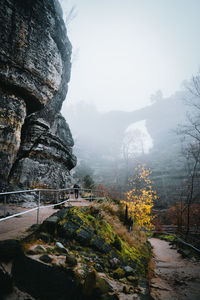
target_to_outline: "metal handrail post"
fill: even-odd
[[[38,203],[37,216],[37,224],[39,224],[40,210],[40,190],[38,193]]]
[[[59,201],[59,196],[58,198],[59,192],[57,192],[56,199],[57,205]]]
[[[69,203],[70,205],[71,192],[71,188],[69,188],[68,192],[69,196],[68,201],[69,199]]]
[[[67,202],[68,202],[70,206],[70,200],[74,201],[73,200],[73,198],[71,195],[71,191],[75,190],[70,188],[69,188],[66,188],[62,189],[38,189],[26,190],[7,192],[0,192],[0,197],[3,197],[3,203],[4,217],[0,218],[0,222],[3,221],[8,220],[8,219],[23,215],[32,211],[36,211],[37,209],[37,224],[39,224],[40,218],[40,209],[52,207]],[[38,199],[37,204],[34,208],[18,213],[8,216],[7,215],[6,217],[8,208],[7,205],[7,195],[16,194],[32,193],[32,192],[37,196],[38,194]],[[54,204],[48,205],[42,205],[41,207],[41,192],[57,192],[58,200],[62,200],[59,197],[61,192],[65,192],[68,191],[69,195],[69,199],[66,200],[55,204],[54,200]],[[95,190],[89,189],[79,189],[79,191],[87,191],[87,195],[86,199],[90,201],[91,201],[96,198],[97,200],[98,192],[102,192],[102,191]],[[105,191],[103,191],[103,197],[104,195],[105,200],[107,200],[106,197],[107,195]],[[89,193],[90,191],[90,196],[88,195]],[[19,199],[20,198],[16,199],[19,200]]]
[[[6,217],[7,213],[6,200],[6,194],[4,197],[4,217]]]

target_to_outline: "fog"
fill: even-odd
[[[150,104],[150,96],[158,90],[162,90],[164,97],[168,97],[180,88],[182,81],[189,78],[198,71],[199,63],[200,44],[197,38],[200,34],[199,18],[200,4],[199,0],[141,0],[83,0],[61,0],[65,19],[71,8],[75,4],[75,15],[68,25],[68,34],[73,46],[73,59],[71,80],[67,100],[63,108],[65,112],[68,105],[76,103],[83,100],[89,103],[95,104],[98,110],[103,111],[119,110],[132,111]]]
[[[97,184],[121,187],[121,191],[125,191],[130,177],[133,176],[134,170],[138,163],[144,163],[151,168],[156,188],[163,202],[174,198],[174,192],[185,173],[181,155],[183,144],[176,132],[178,125],[188,122],[186,117],[188,108],[184,101],[190,97],[187,87],[193,75],[198,73],[200,58],[200,44],[197,38],[200,34],[199,18],[200,4],[199,0],[170,0],[166,1],[158,0],[109,0],[96,1],[92,0],[60,0],[63,10],[63,15],[66,22],[69,37],[73,47],[72,60],[72,71],[67,98],[63,105],[62,112],[70,126],[75,143],[74,152],[78,159],[77,167],[71,173],[76,179],[79,174],[90,174]]]
[[[134,153],[138,155],[143,154],[148,154],[151,149],[153,146],[153,141],[151,135],[150,135],[146,126],[146,120],[142,120],[132,124],[127,127],[124,133],[124,138],[122,142],[122,146],[124,144],[130,144],[130,153]]]

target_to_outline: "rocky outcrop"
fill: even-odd
[[[150,249],[149,244],[141,240],[139,230],[130,234],[124,226],[118,215],[121,211],[122,207],[107,203],[94,203],[89,207],[82,208],[69,207],[61,209],[47,219],[28,236],[19,243],[17,241],[11,240],[0,242],[0,284],[3,282],[7,283],[7,287],[3,292],[10,300],[13,293],[16,297],[16,288],[27,293],[30,297],[22,299],[45,299],[52,300],[56,299],[93,300],[131,300],[133,299],[144,300],[152,299],[149,293],[148,282],[146,278],[148,262],[150,255]],[[4,263],[4,269],[1,273],[1,263]],[[115,212],[113,215],[109,209]],[[6,253],[6,246],[8,250]]]
[[[72,153],[73,140],[67,123],[60,113],[61,108],[66,95],[70,78],[71,64],[70,60],[71,54],[71,45],[67,37],[60,6],[58,0],[35,0],[28,3],[24,0],[2,0],[0,10],[0,96],[0,189],[7,189],[42,188],[47,187],[52,188],[65,187],[67,182],[70,169],[76,165],[76,159]]]

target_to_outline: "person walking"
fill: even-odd
[[[78,199],[79,195],[79,191],[80,187],[76,182],[73,187],[74,188],[75,198],[76,199]]]

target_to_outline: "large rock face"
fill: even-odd
[[[76,160],[72,153],[73,140],[68,125],[60,113],[61,107],[66,95],[70,76],[71,64],[70,60],[71,54],[71,45],[67,37],[60,6],[57,0],[12,0],[2,0],[0,8],[0,122],[0,187],[6,189],[46,187],[65,187],[68,179],[69,170],[75,166]]]

